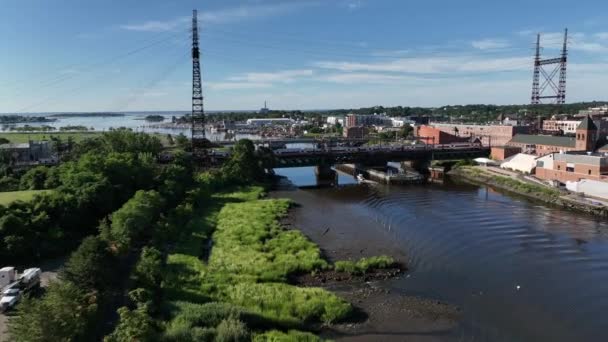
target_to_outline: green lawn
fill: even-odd
[[[60,137],[63,141],[67,140],[70,136],[77,142],[81,141],[88,138],[95,137],[103,132],[46,132],[24,133],[18,133],[4,132],[0,134],[0,138],[4,138],[8,139],[12,143],[24,143],[30,140],[47,140],[53,137]]]
[[[39,132],[29,133],[7,132],[0,133],[0,138],[5,138],[12,143],[25,143],[31,140],[37,141],[40,140],[48,140],[52,137],[60,137],[64,142],[71,136],[75,142],[79,142],[83,140],[95,137],[103,133],[102,131],[90,131],[88,132]],[[168,145],[167,137],[166,134],[153,133],[152,135],[156,136],[160,139],[164,146]]]
[[[34,195],[50,191],[51,190],[26,190],[24,191],[4,192],[0,192],[0,205],[7,205],[15,201],[19,200],[24,201],[28,201],[32,199]]]

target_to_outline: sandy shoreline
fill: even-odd
[[[430,299],[413,297],[391,290],[390,284],[392,279],[364,281],[355,279],[350,281],[335,282],[329,281],[323,287],[334,292],[353,304],[362,315],[356,323],[339,324],[322,329],[321,336],[325,338],[347,341],[446,341],[457,340],[460,312],[456,307]],[[364,215],[354,215],[345,217],[343,207],[351,204],[337,201],[319,202],[319,198],[312,195],[310,191],[292,189],[272,191],[269,195],[274,198],[288,198],[294,201],[297,205],[283,222],[287,228],[295,228],[300,230],[321,248],[326,258],[331,261],[353,259],[384,254],[390,256],[407,265],[407,256],[393,239],[380,233],[374,228],[376,224]],[[401,272],[396,277],[408,277],[408,272]]]

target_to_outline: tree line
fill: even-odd
[[[220,169],[203,173],[194,172],[192,162],[187,154],[178,152],[170,165],[157,165],[152,157],[159,151],[153,137],[130,132],[109,132],[93,141],[84,142],[77,147],[70,161],[41,176],[46,184],[52,173],[57,186],[50,197],[39,196],[29,203],[17,202],[2,209],[0,222],[20,221],[21,232],[6,225],[0,231],[4,240],[20,240],[23,248],[31,252],[42,247],[39,258],[67,252],[81,241],[59,273],[59,281],[51,283],[42,298],[25,298],[18,308],[18,314],[10,319],[9,330],[12,339],[16,341],[86,341],[103,339],[107,341],[142,341],[156,339],[162,329],[154,318],[160,311],[162,279],[166,249],[171,242],[184,237],[184,227],[192,222],[193,212],[205,204],[203,200],[219,189],[264,180],[269,162],[268,155],[255,151],[252,141],[241,141],[236,144],[230,160]],[[27,253],[13,247],[10,251],[28,259]],[[114,313],[118,314],[118,320],[113,322]],[[30,234],[38,237],[32,240]],[[8,257],[18,257],[9,253]]]

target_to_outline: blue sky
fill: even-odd
[[[474,103],[529,103],[535,34],[541,31],[544,57],[558,56],[564,27],[570,29],[567,101],[605,100],[608,78],[608,26],[604,17],[608,10],[608,1],[503,1],[309,0],[210,0],[204,1],[128,0],[116,1],[86,0],[0,0],[0,112],[175,110],[188,110],[190,106],[191,71],[189,31],[191,10],[199,9],[205,106],[209,110],[258,109],[266,99],[273,109],[355,108],[374,105],[433,106]]]

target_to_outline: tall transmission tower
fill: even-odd
[[[567,58],[568,51],[567,49],[568,31],[566,27],[564,35],[561,57],[546,59],[541,59],[540,33],[537,36],[535,53],[531,104],[541,104],[543,99],[552,99],[554,104],[564,104],[566,96],[566,80]],[[556,65],[549,74],[544,67],[548,65]],[[555,80],[557,76],[559,72],[559,78],[557,82]],[[542,84],[541,82],[542,75]]]
[[[192,151],[195,159],[206,159],[209,142],[205,136],[205,117],[203,105],[203,100],[200,63],[199,38],[197,16],[197,10],[193,10],[192,25],[192,55],[193,67],[192,90],[192,112],[191,116],[192,122],[191,130],[192,136]]]

